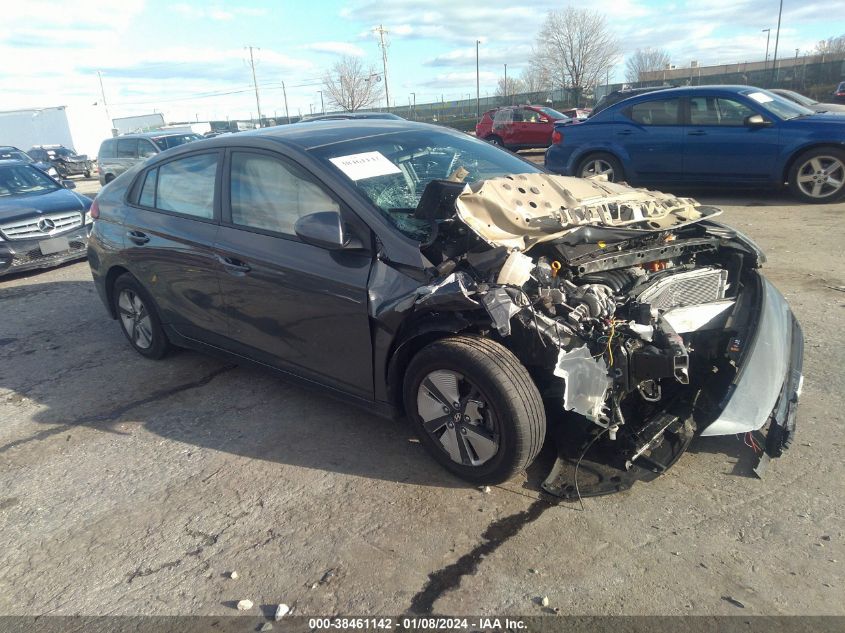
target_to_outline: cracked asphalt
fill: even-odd
[[[798,204],[779,194],[698,194],[699,200],[724,206],[724,219],[757,240],[770,257],[765,270],[790,301],[806,332],[805,383],[796,441],[783,458],[772,463],[763,481],[753,477],[751,452],[737,438],[701,439],[665,477],[615,496],[585,500],[583,504],[549,504],[537,491],[552,456],[545,452],[527,475],[485,493],[446,474],[428,457],[404,423],[384,420],[263,372],[182,350],[157,363],[133,353],[98,300],[85,262],[0,280],[0,612],[5,615],[212,615],[233,614],[238,599],[252,599],[254,616],[285,601],[298,615],[434,613],[531,615],[559,609],[562,614],[845,614],[843,526],[843,380],[845,256],[842,239],[845,204],[812,206]],[[549,596],[548,610],[539,605],[539,596]]]

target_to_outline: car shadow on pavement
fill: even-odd
[[[724,459],[730,466],[730,475],[743,478],[758,478],[753,469],[758,465],[759,459],[752,448],[743,442],[742,436],[730,435],[731,436],[695,437],[688,450],[689,454],[712,454]]]
[[[0,419],[14,420],[19,432],[6,434],[0,445],[0,458],[19,450],[41,450],[45,443],[58,441],[80,427],[134,438],[129,441],[146,441],[134,424],[166,440],[269,462],[383,480],[438,487],[467,487],[466,483],[447,472],[428,455],[406,421],[386,419],[270,372],[185,350],[176,350],[161,361],[151,361],[136,354],[125,340],[117,323],[108,319],[91,282],[74,281],[0,285],[0,309],[5,317],[0,322]],[[48,318],[31,318],[38,315],[61,314],[67,317],[60,329]],[[533,482],[542,480],[543,473],[528,477]]]

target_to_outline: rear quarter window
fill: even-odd
[[[111,139],[103,141],[100,147],[98,154],[98,158],[115,158],[115,144],[116,146],[115,140]]]

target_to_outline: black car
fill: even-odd
[[[285,126],[195,142],[160,154],[109,183],[94,201],[89,261],[99,295],[135,350],[150,359],[161,359],[172,345],[225,354],[319,386],[381,414],[407,414],[430,453],[449,470],[474,483],[502,482],[526,468],[541,450],[548,428],[561,454],[544,488],[562,497],[612,492],[662,472],[678,459],[695,435],[743,435],[758,454],[779,455],[792,437],[800,388],[803,338],[785,299],[758,271],[766,258],[748,238],[714,220],[720,211],[686,199],[611,183],[551,175],[519,157],[454,130],[406,121],[373,120]]]
[[[69,190],[76,186],[72,181],[64,181],[63,186],[38,169],[23,161],[9,160],[0,160],[0,275],[56,265],[70,260],[84,258],[86,254],[88,235],[92,220],[88,212],[92,201],[88,198]]]
[[[66,178],[76,175],[82,175],[87,178],[91,176],[92,166],[91,162],[86,155],[77,154],[75,150],[59,145],[39,145],[30,149],[28,153],[34,160],[51,165],[56,169],[60,178]]]
[[[11,160],[15,160],[30,164],[45,172],[49,177],[58,179],[59,175],[56,169],[48,162],[43,162],[37,161],[18,148],[13,146],[0,146],[0,161]]]

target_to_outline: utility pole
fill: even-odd
[[[412,108],[413,116],[413,120],[417,121],[416,120],[416,96],[415,92],[412,92],[411,95],[413,99],[413,110]]]
[[[763,29],[762,28],[761,32],[766,32],[767,36],[766,51],[764,61],[764,74],[767,69],[767,65],[769,53],[770,34],[771,28]]]
[[[505,63],[504,66],[504,82],[505,100],[505,104],[507,105],[509,93],[507,78],[507,63]]]
[[[324,102],[323,97],[323,91],[319,89],[321,107],[321,114],[325,114]]]
[[[113,128],[114,125],[110,116],[107,104],[102,80],[101,71],[98,70],[97,73],[101,89],[101,95],[106,114],[109,121],[110,128]]]
[[[285,109],[285,115],[287,124],[290,124],[290,119],[288,107],[288,103],[286,93],[286,89],[284,81],[282,81],[282,86],[284,99]]]
[[[379,34],[379,44],[382,52],[383,68],[383,75],[385,87],[385,98],[387,106],[388,112],[390,108],[389,90],[388,85],[387,58],[387,48],[388,44],[385,43],[385,39],[384,36],[389,32],[380,25],[373,30]]]
[[[258,116],[258,128],[262,127],[261,122],[262,117],[260,107],[259,92],[257,84],[254,59],[253,52],[253,47],[249,45],[250,63],[251,69],[254,86],[256,101],[257,110]]]
[[[479,61],[479,50],[480,40],[476,40],[476,119],[480,119],[480,84]]]
[[[774,51],[773,56],[773,83],[776,84],[778,71],[777,66],[777,56],[778,52],[779,36],[781,24],[782,11],[783,5],[783,0],[780,0],[778,18],[777,28],[776,33],[776,39]]]

